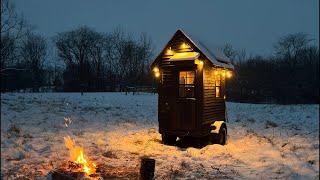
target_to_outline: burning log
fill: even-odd
[[[141,158],[140,175],[140,179],[143,180],[152,180],[154,176],[155,164],[155,160],[147,157],[143,157]]]
[[[59,170],[53,170],[51,173],[51,179],[54,180],[79,180],[84,178],[85,174],[84,172],[67,172]]]
[[[52,170],[49,174],[50,174],[52,180],[71,180],[90,179],[99,179],[100,175],[101,174],[95,173],[93,173],[89,175],[85,172],[81,171],[83,167],[82,167],[83,165],[74,162],[68,161],[64,163],[57,169]]]
[[[66,161],[68,162],[62,164],[58,169],[53,170],[49,173],[52,180],[80,180],[87,179],[91,180],[106,179],[123,179],[138,180],[139,178],[138,170],[134,167],[116,167],[105,164],[101,164],[97,165],[97,168],[95,173],[89,175],[84,172],[79,171],[80,165],[70,161]]]

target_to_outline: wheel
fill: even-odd
[[[218,142],[217,143],[221,145],[226,145],[227,141],[227,131],[226,127],[222,126],[219,131],[218,138],[217,137]]]
[[[172,135],[162,134],[162,142],[167,145],[173,145],[176,141],[177,137]]]
[[[209,139],[210,143],[215,144],[226,145],[227,141],[227,130],[225,126],[221,126],[221,127],[218,134],[210,134],[210,138],[209,136],[210,140]]]

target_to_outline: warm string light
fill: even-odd
[[[160,75],[160,71],[158,67],[154,67],[153,70],[155,77],[159,77]]]
[[[231,78],[232,76],[232,72],[227,70],[218,70],[218,69],[214,71],[214,75],[222,75],[224,77]]]

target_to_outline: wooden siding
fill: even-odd
[[[200,53],[199,59],[203,60],[204,62],[203,68],[198,68],[194,61],[187,60],[183,61],[169,61],[171,55],[166,55],[166,51],[164,51],[157,57],[161,59],[157,64],[160,70],[161,76],[159,80],[158,92],[159,96],[158,105],[158,111],[159,129],[160,133],[175,132],[181,131],[184,132],[196,132],[198,136],[201,133],[201,136],[210,134],[210,125],[207,125],[217,120],[225,120],[225,109],[224,92],[225,84],[224,79],[221,79],[221,97],[216,99],[215,88],[215,82],[212,65],[208,61],[204,55]],[[178,89],[179,71],[184,71],[186,70],[193,70],[196,72],[195,85],[195,98],[178,98]],[[193,52],[191,51],[199,52],[199,50],[182,34],[177,33],[169,42],[165,48],[165,50],[170,49],[176,53],[183,52]],[[183,42],[187,43],[191,47],[189,48],[182,49],[181,46]]]
[[[158,65],[161,72],[161,76],[159,84],[159,95],[158,108],[159,127],[160,133],[168,131],[190,131],[194,130],[197,126],[198,122],[196,120],[197,112],[196,108],[198,103],[197,101],[198,93],[197,95],[198,90],[195,90],[195,98],[191,99],[180,99],[178,96],[178,85],[179,71],[186,70],[196,70],[196,66],[193,61],[169,61],[171,55],[166,55],[166,51],[164,51],[161,56],[161,60]],[[185,52],[191,52],[194,50],[190,47],[191,48],[182,48],[181,46],[184,41],[189,45],[190,45],[184,36],[179,34],[169,42],[167,49],[170,47],[172,51],[176,53]],[[197,75],[196,78],[197,81]]]
[[[216,75],[214,75],[214,68],[206,67],[205,67],[203,71],[203,120],[202,124],[212,123],[213,121],[220,120],[225,120],[225,107],[224,94],[225,88],[224,83],[225,85],[225,80],[221,75],[221,88],[220,93],[221,93],[220,97],[216,97],[215,84],[215,79]]]

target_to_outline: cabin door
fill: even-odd
[[[179,126],[178,124],[180,130],[190,130],[194,129],[196,124],[195,120],[196,114],[196,104],[195,85],[196,71],[191,69],[192,70],[184,70],[178,71],[177,76],[178,74],[178,91],[176,100],[177,114],[176,113]]]

